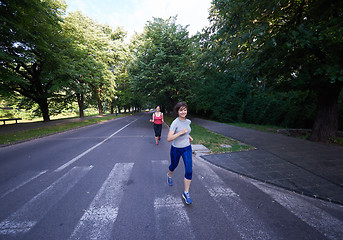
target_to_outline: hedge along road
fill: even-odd
[[[193,177],[191,188],[192,206],[185,205],[182,199],[184,169],[182,160],[174,175],[174,186],[169,187],[166,180],[170,145],[166,140],[168,130],[167,126],[163,126],[161,143],[155,146],[152,124],[149,122],[150,114],[142,113],[97,124],[7,147],[0,149],[0,239],[9,239],[162,239],[243,239],[338,239],[342,234],[342,208],[334,204],[304,197],[251,180],[211,165],[203,160],[194,157]]]

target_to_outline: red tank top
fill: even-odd
[[[155,113],[154,119],[154,123],[157,124],[162,124],[162,112],[158,118]]]

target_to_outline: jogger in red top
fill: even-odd
[[[163,117],[163,113],[161,112],[160,111],[160,106],[157,106],[156,109],[155,113],[153,113],[152,118],[153,119],[149,121],[154,123],[154,127],[155,137],[156,145],[158,145],[158,141],[160,140],[162,128],[162,124],[164,121]]]

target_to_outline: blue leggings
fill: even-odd
[[[188,146],[184,148],[177,148],[173,146],[171,146],[170,155],[171,159],[171,163],[169,167],[169,169],[172,173],[178,165],[181,155],[182,157],[184,162],[185,168],[185,178],[189,180],[193,179],[192,178],[192,149],[190,144],[189,146]]]

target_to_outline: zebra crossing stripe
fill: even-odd
[[[276,201],[295,215],[300,219],[323,234],[323,235],[332,240],[338,240],[342,239],[343,233],[343,222],[310,203],[296,195],[278,191],[277,189],[272,189],[263,185],[257,183],[253,183],[256,187],[264,192],[270,196]]]
[[[228,220],[236,230],[239,234],[242,239],[250,240],[251,239],[277,239],[270,236],[268,233],[273,231],[271,229],[267,229],[261,222],[244,204],[241,200],[238,194],[231,189],[227,187],[217,174],[205,163],[201,159],[197,159],[194,163],[199,169],[195,170],[196,174],[211,196],[215,201]]]
[[[52,206],[58,202],[92,167],[74,167],[68,172],[55,182],[47,188],[37,195],[15,212],[6,219],[0,223],[0,235],[9,235],[22,234],[28,232],[38,221],[42,219]]]
[[[111,233],[118,214],[119,205],[124,192],[124,185],[128,182],[134,163],[116,163],[108,177],[100,189],[87,210],[80,220],[69,239],[111,239]]]
[[[4,193],[0,195],[0,199],[1,199],[7,195],[13,192],[30,182],[42,175],[46,173],[48,171],[46,170],[44,171],[43,171],[26,180],[25,180],[21,183],[18,185],[11,188],[11,189]],[[23,181],[20,179],[26,176],[21,176],[12,181],[15,182]],[[8,184],[11,185],[11,183]]]
[[[172,236],[178,239],[176,235],[180,235],[180,238],[187,239],[196,239],[190,227],[190,220],[188,216],[183,202],[180,196],[166,195],[162,197],[157,197],[154,202],[154,209],[156,217],[157,231],[158,237],[155,239],[162,239],[167,236]],[[165,228],[169,228],[166,230]]]
[[[163,239],[169,236],[173,236],[173,239],[195,239],[195,235],[194,235],[188,215],[184,204],[181,197],[181,192],[178,194],[174,194],[173,188],[167,185],[167,175],[169,161],[165,160],[159,161],[152,161],[152,166],[154,179],[154,183],[159,186],[154,189],[159,189],[155,193],[156,197],[154,201],[154,209],[156,221],[156,234],[155,239]]]

